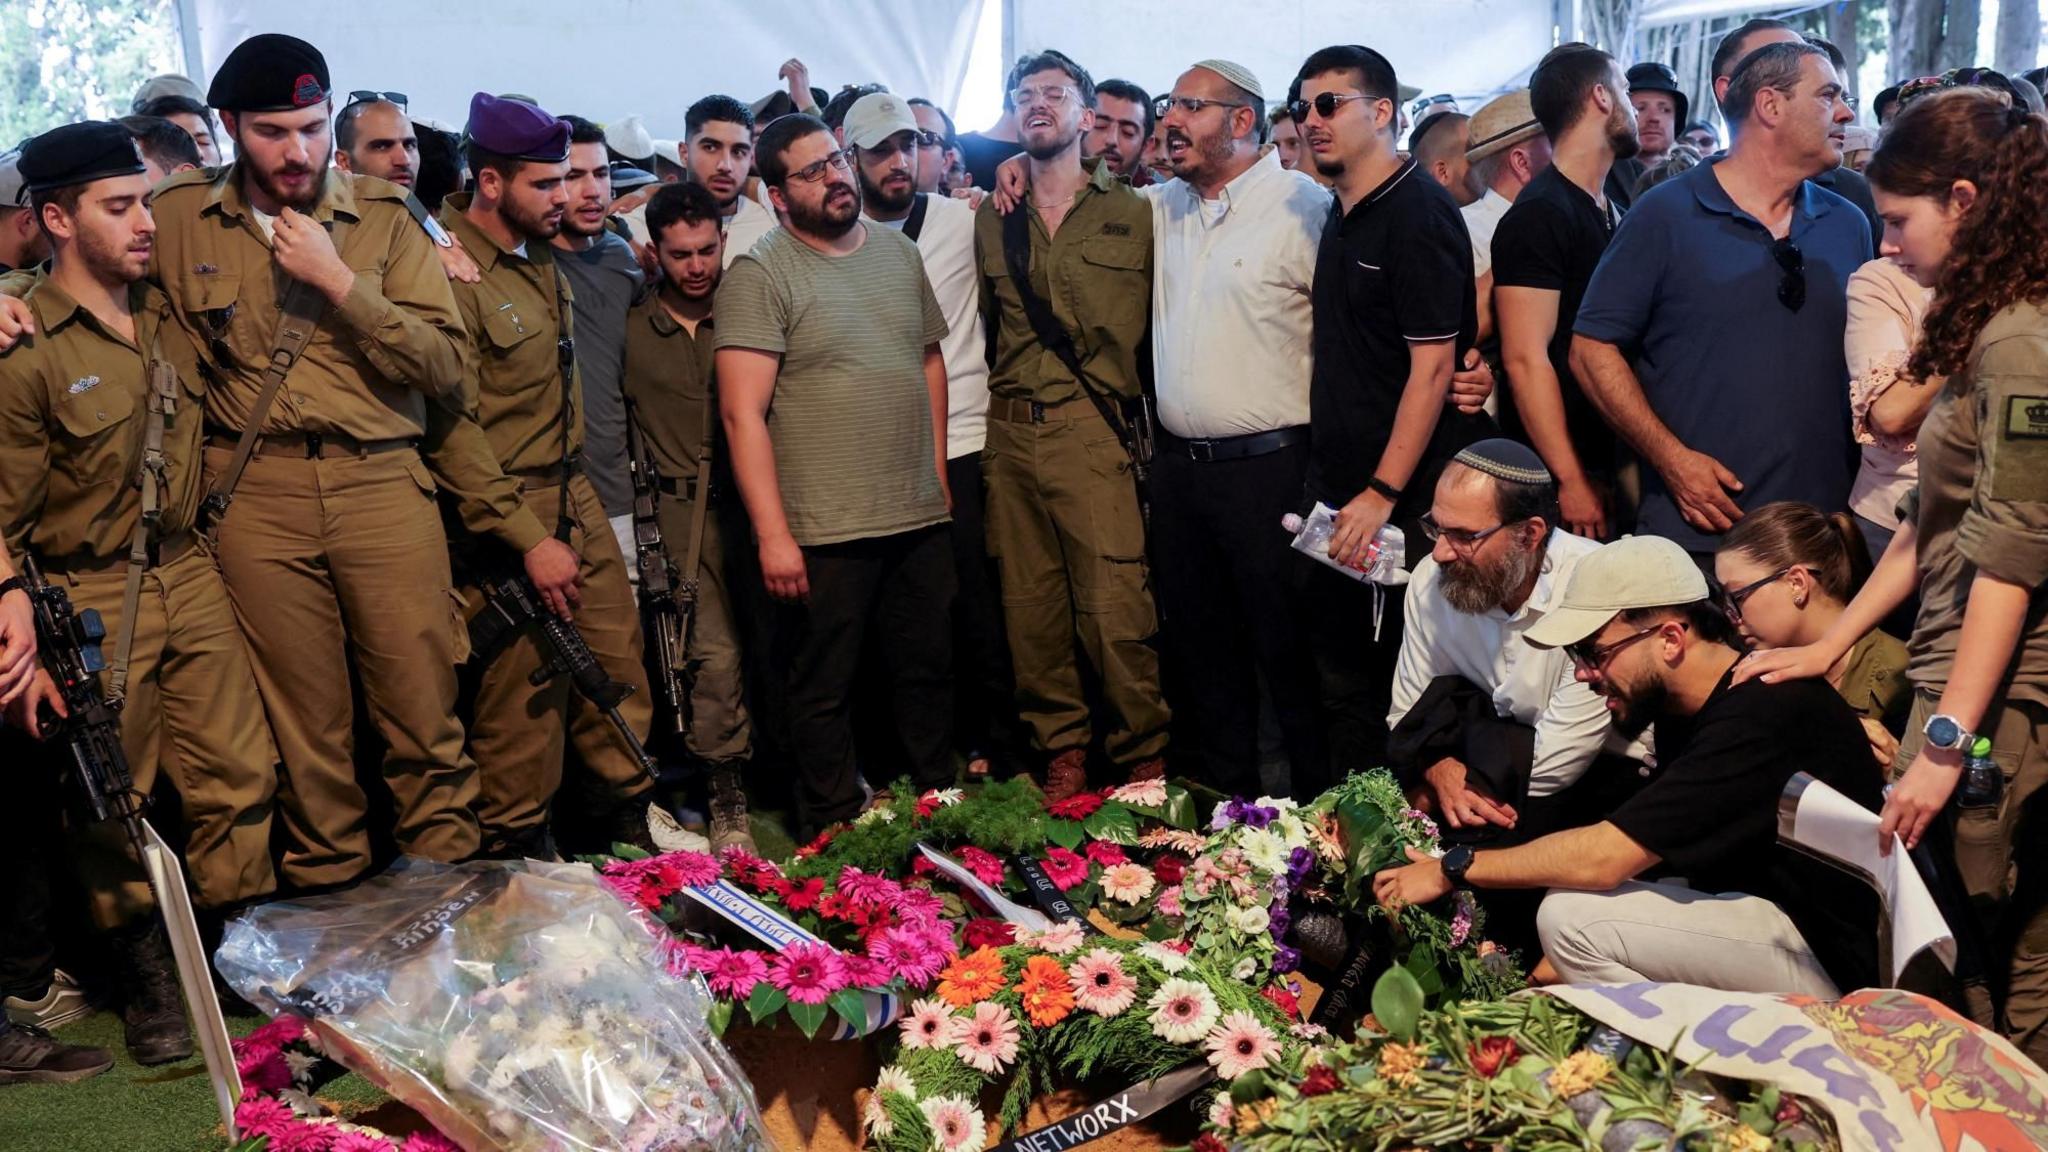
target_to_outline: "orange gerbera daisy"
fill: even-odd
[[[1005,988],[1002,956],[993,948],[983,947],[958,957],[942,970],[937,991],[941,999],[956,1008],[968,1008],[986,999]]]
[[[1040,1028],[1051,1027],[1067,1017],[1074,1007],[1073,989],[1066,970],[1050,956],[1037,955],[1030,958],[1018,986],[1019,1000],[1032,1024]]]

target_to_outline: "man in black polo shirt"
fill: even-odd
[[[1531,180],[1499,223],[1493,242],[1495,309],[1512,401],[1501,404],[1502,430],[1534,447],[1558,483],[1562,522],[1576,535],[1602,540],[1615,525],[1615,443],[1612,430],[1584,394],[1568,365],[1573,325],[1582,298],[1623,210],[1602,188],[1615,161],[1637,153],[1636,119],[1622,71],[1611,55],[1579,42],[1553,48],[1530,77],[1530,106],[1552,142],[1553,165]]]
[[[1454,889],[1549,889],[1537,916],[1545,957],[1564,983],[1678,982],[1731,991],[1834,997],[1877,982],[1878,901],[1875,893],[1847,872],[1778,841],[1778,805],[1787,781],[1803,770],[1875,813],[1881,803],[1879,778],[1867,765],[1867,741],[1853,712],[1824,679],[1730,685],[1740,654],[1732,624],[1708,598],[1707,581],[1678,543],[1639,535],[1608,544],[1577,561],[1560,602],[1522,635],[1531,645],[1568,648],[1579,680],[1604,697],[1619,729],[1636,733],[1654,722],[1661,768],[1656,777],[1599,824],[1546,835],[1517,847],[1475,851],[1467,846],[1378,873],[1374,894],[1387,907],[1437,900]]]
[[[1372,49],[1353,45],[1322,49],[1309,58],[1296,78],[1301,98],[1290,107],[1316,168],[1333,183],[1338,198],[1320,242],[1312,291],[1314,364],[1310,393],[1312,444],[1307,468],[1306,499],[1340,509],[1330,554],[1341,563],[1363,568],[1379,528],[1391,522],[1404,532],[1411,564],[1428,551],[1419,527],[1443,465],[1463,447],[1492,433],[1490,418],[1445,409],[1455,363],[1475,342],[1477,323],[1472,250],[1463,221],[1450,194],[1395,153],[1397,81],[1391,64]],[[1302,569],[1321,625],[1314,632],[1333,763],[1339,769],[1375,766],[1384,760],[1393,671],[1401,641],[1401,601],[1318,566]]]

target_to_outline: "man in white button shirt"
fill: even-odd
[[[1520,635],[1553,609],[1578,561],[1600,545],[1555,528],[1557,486],[1534,451],[1516,441],[1492,438],[1467,447],[1444,469],[1423,532],[1433,540],[1432,553],[1414,569],[1406,594],[1406,629],[1395,675],[1388,726],[1398,727],[1439,678],[1458,678],[1490,697],[1495,717],[1534,729],[1534,752],[1524,785],[1519,768],[1501,764],[1469,765],[1453,755],[1424,766],[1410,791],[1450,829],[1505,829],[1511,842],[1602,817],[1600,796],[1638,775],[1618,762],[1605,763],[1587,788],[1564,798],[1605,752],[1641,761],[1644,750],[1614,729],[1602,698],[1575,678],[1573,665],[1562,649],[1540,649],[1521,642]]]
[[[1482,107],[1473,117],[1470,143],[1466,156],[1472,188],[1482,191],[1479,198],[1461,209],[1472,242],[1480,324],[1480,344],[1490,360],[1498,359],[1498,339],[1492,304],[1492,240],[1498,225],[1525,185],[1551,164],[1551,146],[1534,114],[1527,88],[1507,92]]]

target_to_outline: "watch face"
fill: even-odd
[[[1925,731],[1930,743],[1941,748],[1955,747],[1961,734],[1959,725],[1953,720],[1947,717],[1935,717],[1928,724]]]

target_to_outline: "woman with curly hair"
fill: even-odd
[[[1917,587],[1921,597],[1906,669],[1916,694],[1879,833],[1887,850],[1894,832],[1913,848],[1939,817],[1992,954],[1992,998],[2003,1001],[2002,1028],[2036,1062],[2048,1062],[2048,789],[2048,598],[2035,595],[2048,581],[2048,119],[1980,88],[1957,88],[1911,102],[1897,115],[1867,172],[1886,228],[1884,249],[1914,280],[1935,290],[1906,372],[1915,379],[1948,378],[1918,430],[1919,479],[1900,529],[1862,592],[1820,642],[1745,659],[1742,677],[1818,676]],[[1980,736],[1989,740],[1999,778],[1964,781],[1963,757]]]

